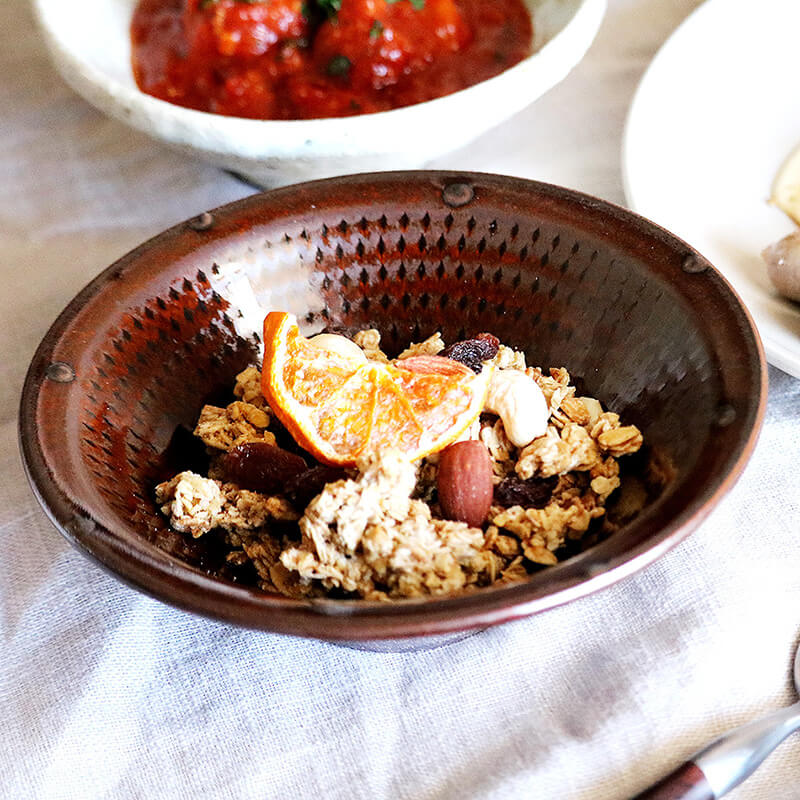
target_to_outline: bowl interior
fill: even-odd
[[[653,559],[697,523],[735,478],[752,446],[764,403],[764,365],[756,335],[740,303],[719,274],[686,244],[631,213],[573,192],[527,181],[476,174],[386,173],[305,184],[251,197],[166,231],[110,267],[74,300],[51,329],[33,360],[23,398],[21,432],[27,467],[46,508],[67,536],[125,579],[170,602],[247,625],[332,638],[355,638],[441,632],[500,620],[554,605],[602,586]],[[203,404],[229,395],[235,373],[260,359],[259,334],[265,308],[296,312],[307,332],[331,325],[380,328],[389,353],[438,330],[450,341],[486,330],[525,352],[531,365],[566,366],[583,390],[643,429],[648,457],[667,478],[643,510],[611,537],[520,585],[458,598],[384,605],[363,602],[297,601],[270,596],[233,582],[206,539],[192,540],[170,530],[154,503],[153,486],[191,462],[190,431]]]

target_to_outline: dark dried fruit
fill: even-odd
[[[521,506],[525,508],[542,508],[549,503],[553,492],[558,482],[558,477],[542,478],[536,477],[524,480],[516,476],[509,476],[494,488],[494,503],[507,508],[513,506]]]
[[[343,469],[331,466],[319,465],[306,470],[294,476],[291,480],[287,481],[284,487],[284,493],[294,507],[300,510],[304,509],[313,498],[321,492],[326,484],[348,477]]]
[[[477,334],[476,339],[481,341],[488,342],[494,349],[492,359],[499,349],[500,341],[497,337],[489,333],[485,332],[483,333]]]
[[[481,333],[477,337],[453,343],[444,349],[439,355],[463,363],[475,372],[480,374],[482,367],[482,362],[492,359],[496,356],[499,348],[499,340],[490,333]]]
[[[248,442],[235,447],[221,458],[220,465],[226,480],[232,482],[245,489],[266,493],[282,493],[287,482],[307,470],[307,464],[303,458],[279,447],[262,442]]]
[[[180,425],[175,430],[162,456],[163,469],[161,473],[163,480],[168,480],[177,473],[186,470],[201,474],[207,474],[209,458],[205,445],[188,429]]]

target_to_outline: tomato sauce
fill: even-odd
[[[521,0],[260,0],[138,0],[131,27],[133,72],[140,90],[178,105],[231,116],[267,119],[302,119],[349,116],[401,107],[443,96],[496,75],[525,58],[531,52],[532,32],[530,14]]]

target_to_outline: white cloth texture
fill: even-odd
[[[488,630],[437,649],[391,654],[364,652],[330,644],[244,630],[188,614],[133,591],[77,552],[52,527],[26,482],[17,445],[17,406],[27,363],[55,316],[91,277],[141,241],[182,219],[252,192],[235,178],[173,152],[101,115],[70,91],[51,68],[25,0],[0,3],[0,432],[0,737],[0,797],[29,800],[96,800],[182,798],[471,799],[622,800],[645,788],[719,733],[797,699],[789,673],[800,628],[800,382],[772,368],[767,418],[758,446],[741,480],[699,529],[658,562],[611,588],[553,611]],[[563,83],[512,121],[433,165],[509,173],[568,185],[623,204],[619,155],[624,118],[638,79],[661,43],[697,4],[694,0],[612,0],[599,36],[586,58]],[[793,735],[731,798],[735,800],[793,800],[800,797],[800,735]]]

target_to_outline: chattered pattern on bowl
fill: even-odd
[[[630,213],[568,190],[497,176],[443,173],[385,173],[300,185],[243,200],[170,229],[113,265],[76,298],[48,333],[32,364],[23,399],[22,440],[33,481],[62,531],[123,577],[172,602],[249,625],[334,638],[353,638],[451,630],[503,619],[554,605],[631,571],[686,534],[727,487],[752,447],[763,403],[763,364],[755,333],[738,300],[717,272],[682,242]],[[242,585],[206,540],[191,541],[169,529],[153,498],[153,485],[200,456],[185,444],[200,408],[229,389],[237,372],[260,359],[259,329],[266,310],[295,312],[308,333],[325,327],[378,328],[390,355],[439,330],[447,342],[485,331],[526,352],[530,364],[567,367],[582,389],[641,428],[651,451],[675,469],[668,486],[631,522],[607,540],[519,586],[485,592],[483,604],[470,597],[406,604],[406,611],[371,610],[369,603],[349,602],[348,623],[326,602],[310,603],[263,595]],[[74,369],[75,380],[54,381],[46,373],[55,361]]]

